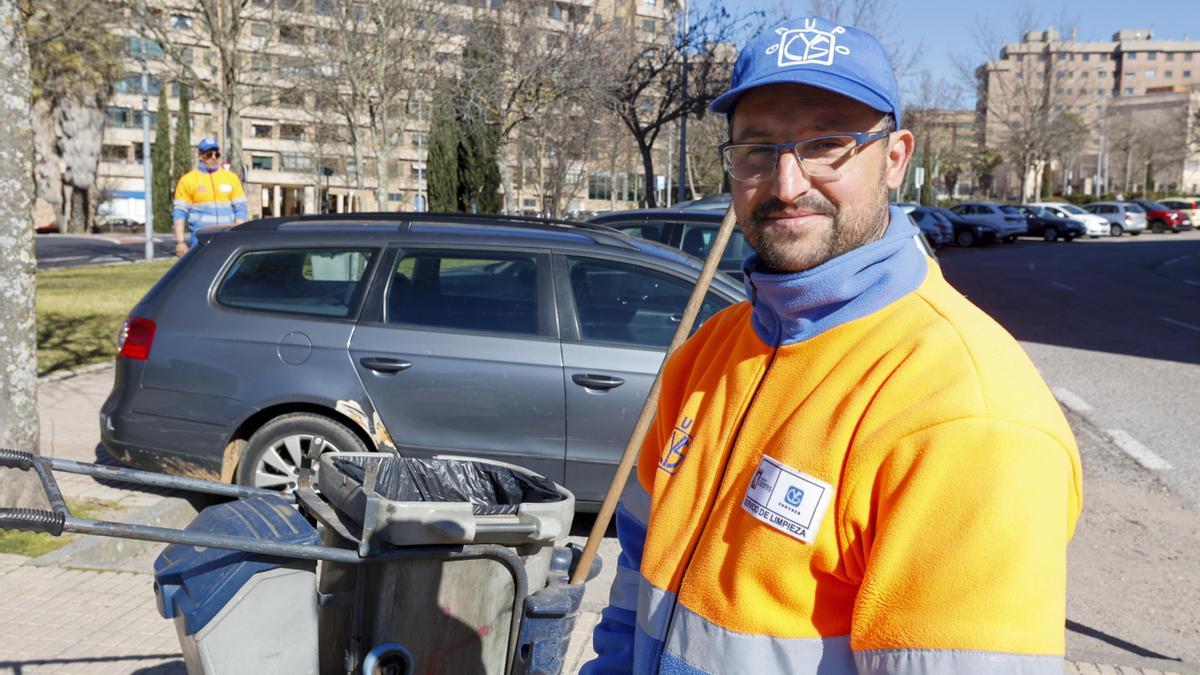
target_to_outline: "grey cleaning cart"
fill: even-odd
[[[446,673],[552,674],[560,672],[584,588],[567,584],[580,549],[554,545],[569,529],[575,500],[564,488],[516,466],[463,457],[405,458],[380,453],[320,455],[323,443],[317,438],[301,472],[300,487],[292,494],[43,457],[0,448],[0,466],[37,472],[52,510],[0,509],[0,528],[92,534],[169,543],[157,561],[155,587],[162,615],[174,619],[189,673],[332,673],[363,674]],[[184,530],[82,519],[71,516],[54,479],[55,470],[233,498],[206,509]],[[321,456],[316,485],[310,463]]]

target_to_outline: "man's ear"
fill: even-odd
[[[907,166],[912,157],[914,149],[914,137],[912,133],[904,128],[892,133],[886,150],[887,172],[887,185],[889,189],[896,189],[903,183]]]

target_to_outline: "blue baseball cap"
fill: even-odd
[[[219,144],[216,138],[212,137],[204,137],[198,143],[197,150],[202,153],[215,150],[219,150]]]
[[[729,90],[710,103],[709,111],[731,115],[741,96],[749,90],[760,86],[781,83],[795,83],[821,88],[847,97],[894,116],[898,127],[901,119],[898,87],[889,56],[881,44],[870,34],[849,26],[840,26],[822,17],[808,17],[795,21],[788,21],[753,38],[741,51],[734,67]]]

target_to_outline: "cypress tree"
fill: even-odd
[[[445,95],[435,99],[430,122],[426,167],[428,210],[435,212],[451,212],[459,210],[459,174],[458,167],[459,125],[450,101]]]
[[[503,207],[499,192],[501,180],[497,159],[499,147],[499,133],[496,127],[479,118],[460,120],[462,130],[458,150],[458,160],[460,181],[459,202],[463,211],[477,213],[499,213]]]
[[[1155,187],[1154,182],[1154,173],[1152,161],[1148,159],[1146,162],[1145,175],[1145,180],[1143,192],[1143,197],[1149,199]]]
[[[1047,157],[1044,163],[1040,193],[1041,199],[1051,199],[1053,196],[1053,173],[1051,160]]]
[[[179,179],[193,168],[196,162],[192,140],[192,132],[190,120],[190,105],[188,87],[181,84],[179,94],[179,105],[173,145],[172,190],[177,184]]]
[[[936,195],[934,194],[933,179],[933,171],[934,167],[933,154],[926,149],[923,153],[923,160],[922,165],[924,170],[923,183],[921,191],[921,204],[927,206],[936,204]]]
[[[154,145],[151,150],[152,174],[151,190],[153,213],[153,229],[157,232],[170,232],[172,227],[171,216],[173,200],[172,159],[170,135],[170,113],[165,87],[159,93]]]

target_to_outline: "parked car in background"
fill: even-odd
[[[954,227],[950,221],[935,208],[931,207],[918,207],[908,212],[909,216],[932,244],[938,247],[954,243]]]
[[[1192,229],[1193,223],[1189,217],[1181,211],[1168,207],[1163,204],[1148,200],[1128,200],[1146,211],[1149,229],[1156,233],[1164,233],[1168,232],[1175,233]]]
[[[1147,220],[1145,211],[1139,205],[1128,202],[1108,201],[1086,203],[1083,208],[1089,212],[1105,218],[1110,224],[1110,236],[1118,237],[1128,231],[1133,237],[1138,235],[1147,228]]]
[[[1033,202],[1027,205],[1042,208],[1059,218],[1077,220],[1085,224],[1087,235],[1093,238],[1110,235],[1110,224],[1107,219],[1095,214],[1090,213],[1076,205],[1064,202]]]
[[[696,199],[678,203],[673,208],[689,210],[714,211],[719,212],[722,214],[727,211],[731,203],[731,193],[717,193]]]
[[[899,207],[906,213],[911,214],[912,211],[920,207],[921,205],[916,203],[900,202],[895,204],[895,206]]]
[[[137,467],[279,489],[295,487],[300,459],[318,435],[335,451],[386,451],[424,458],[439,453],[465,454],[522,465],[568,487],[585,506],[601,500],[698,277],[701,265],[676,250],[601,226],[519,218],[417,213],[358,213],[256,220],[216,234],[200,233],[200,243],[179,260],[134,308],[121,331],[113,390],[100,411],[101,441],[115,458]],[[745,297],[740,283],[718,274],[700,310],[700,321]]]
[[[992,202],[977,201],[960,203],[950,209],[967,221],[989,225],[996,229],[998,239],[1007,243],[1014,243],[1017,238],[1025,233],[1027,227],[1024,214],[1013,207]]]
[[[656,242],[675,248],[699,259],[706,258],[724,216],[724,211],[701,209],[671,208],[667,209],[644,209],[607,213],[593,218],[588,222],[614,228],[626,234]],[[741,264],[753,251],[741,232],[740,227],[735,227],[718,265],[718,270],[739,279],[742,275]]]
[[[1030,205],[1022,205],[1014,207],[1025,215],[1027,224],[1027,231],[1025,236],[1039,237],[1048,242],[1053,242],[1061,238],[1065,241],[1069,242],[1076,238],[1086,234],[1086,226],[1078,220],[1061,218],[1041,207]]]
[[[1187,215],[1191,223],[1194,228],[1200,228],[1200,196],[1196,197],[1192,197],[1174,198],[1159,200],[1159,203],[1171,209],[1177,210]]]
[[[939,207],[922,207],[929,208],[943,217],[952,225],[954,233],[954,242],[959,246],[964,247],[977,246],[999,242],[999,234],[996,228],[988,224],[970,221],[960,216],[950,209]]]

